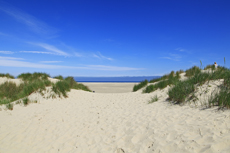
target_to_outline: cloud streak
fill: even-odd
[[[36,51],[18,51],[21,53],[28,53],[41,54],[55,54],[50,52]]]
[[[180,61],[182,57],[181,55],[169,53],[168,56],[161,57],[159,58],[167,59],[175,61]]]
[[[13,54],[15,52],[9,51],[0,51],[1,54]]]
[[[96,55],[94,52],[92,56],[99,59],[103,59],[112,61],[113,59],[109,57],[103,56],[99,51]]]
[[[64,61],[39,61],[42,63],[59,63]]]
[[[19,58],[11,57],[6,57],[0,56],[0,60],[25,60],[23,58]]]
[[[3,4],[5,3],[0,2],[0,11],[1,11],[5,13],[13,18],[17,21],[27,26],[34,32],[38,34],[54,34],[58,31],[53,28],[52,28],[45,23],[39,20],[31,15],[28,14],[14,7],[7,5]]]
[[[69,54],[59,49],[54,46],[44,43],[29,43],[37,46],[38,46],[47,50],[48,52],[49,50],[51,55],[52,54],[64,56],[71,56]]]
[[[109,66],[101,65],[89,65],[78,67],[74,66],[70,66],[54,65],[45,64],[37,63],[28,62],[24,61],[19,61],[22,59],[10,57],[1,57],[0,55],[0,66],[9,67],[16,67],[33,68],[50,69],[76,69],[89,70],[93,70],[110,71],[126,71],[139,70],[143,70],[143,68],[139,68],[125,67]],[[44,63],[52,63],[51,61],[47,61]],[[54,61],[52,62],[56,62],[58,61]]]

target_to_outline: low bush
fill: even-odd
[[[148,84],[148,80],[145,80],[136,85],[134,85],[133,90],[134,91],[136,91],[144,87]]]
[[[185,76],[190,77],[196,74],[201,72],[200,68],[196,66],[193,66],[193,67],[185,71],[186,75],[185,73]]]
[[[173,88],[169,89],[168,93],[169,97],[169,100],[176,101],[174,102],[180,103],[184,102],[186,98],[186,97],[190,96],[188,95],[195,91],[195,89],[194,85],[191,80],[187,80],[185,81],[178,81]]]
[[[215,65],[213,63],[212,65],[208,65],[203,69],[206,70],[208,69],[215,70]]]
[[[155,96],[151,98],[152,99],[148,101],[148,104],[158,101],[158,98],[156,94]]]
[[[229,110],[230,106],[230,90],[227,88],[223,88],[225,87],[221,88],[220,92],[218,93],[216,93],[210,97],[208,101],[210,106],[219,106],[219,108],[228,108]]]
[[[65,79],[60,75],[58,76],[53,77],[56,79],[63,80]]]
[[[29,100],[27,96],[26,98],[23,99],[23,103],[25,107],[26,106],[29,104]]]
[[[13,110],[13,104],[11,103],[9,103],[5,105],[7,109],[12,110]]]
[[[163,89],[169,85],[171,85],[176,84],[179,80],[179,79],[176,75],[174,78],[173,74],[174,75],[172,72],[169,76],[168,74],[168,79],[159,81],[159,82],[153,85],[150,85],[146,87],[143,91],[143,93],[150,93],[158,89]]]
[[[8,73],[5,74],[1,73],[0,72],[0,77],[5,77],[9,78],[14,79],[14,76],[13,76]]]
[[[20,74],[17,78],[20,78],[24,81],[29,82],[37,80],[48,80],[48,77],[50,77],[48,74],[44,73],[38,73],[36,72],[32,74],[30,73],[24,73]]]
[[[148,82],[150,83],[154,83],[159,81],[163,79],[160,78],[155,78],[157,79],[153,79]]]
[[[61,94],[65,97],[67,97],[67,95],[66,91],[70,91],[70,86],[67,81],[58,81],[57,83],[53,85],[52,90],[57,94],[60,96]]]
[[[88,87],[82,84],[77,83],[74,79],[73,77],[66,77],[68,78],[63,79],[65,80],[59,81],[57,83],[53,85],[53,88],[52,88],[54,92],[58,94],[60,97],[61,93],[64,97],[68,97],[67,96],[66,92],[69,91],[71,90],[69,89],[78,89],[86,91],[91,91]]]

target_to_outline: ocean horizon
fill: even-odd
[[[77,82],[115,82],[113,83],[118,82],[123,83],[127,82],[134,83],[140,82],[146,80],[151,81],[149,80],[155,79],[160,77],[162,76],[125,76],[123,77],[74,77],[74,80]]]

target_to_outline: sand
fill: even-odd
[[[89,89],[90,89],[96,93],[123,93],[132,92],[133,90],[134,85],[139,83],[82,83],[85,85],[89,87]]]
[[[172,104],[167,101],[167,92],[170,87],[147,94],[141,94],[142,90],[135,92],[130,92],[130,84],[124,85],[122,90],[118,91],[124,93],[108,93],[107,90],[112,91],[111,84],[101,84],[97,83],[90,87],[97,91],[93,93],[77,90],[72,90],[68,94],[68,98],[58,98],[54,99],[48,98],[38,98],[38,103],[32,103],[27,106],[15,105],[13,111],[3,109],[3,105],[0,114],[0,152],[6,153],[37,153],[45,152],[54,153],[60,152],[81,153],[158,153],[170,153],[174,152],[181,153],[185,153],[189,152],[194,153],[214,153],[218,152],[223,153],[229,153],[230,149],[230,111],[217,111],[217,108],[205,109],[188,105],[181,106]],[[147,102],[156,95],[159,97],[158,101],[151,104]],[[113,88],[119,89],[121,85],[112,84]],[[207,88],[215,88],[215,82],[213,82],[212,87],[207,86]],[[35,98],[37,93],[30,96]],[[102,86],[107,89],[101,89]],[[103,91],[107,93],[99,93]]]

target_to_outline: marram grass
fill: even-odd
[[[144,87],[148,84],[148,80],[145,80],[136,85],[134,85],[133,90],[134,91],[136,91]]]
[[[82,84],[78,84],[78,83],[74,81],[73,77],[68,77],[64,80],[59,81],[55,84],[51,83],[52,82],[48,80],[49,75],[44,73],[32,73],[34,74],[28,73],[23,73],[18,76],[18,78],[21,78],[24,82],[17,86],[15,83],[11,82],[6,82],[2,84],[0,84],[0,105],[3,104],[9,104],[14,101],[19,99],[24,98],[23,102],[25,104],[27,103],[27,99],[25,97],[29,96],[31,94],[36,91],[38,91],[42,92],[46,87],[51,86],[52,86],[53,91],[59,95],[64,95],[62,96],[67,97],[67,92],[71,89],[77,89],[81,90],[90,91],[90,89]],[[8,76],[12,76],[8,74],[7,75]],[[6,76],[6,75],[2,75],[2,76]]]

